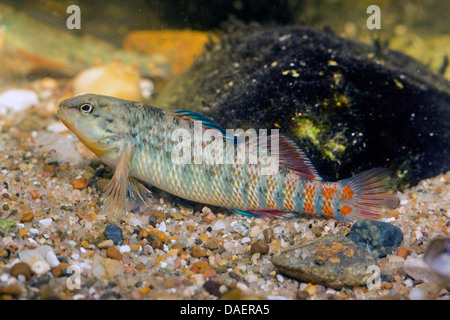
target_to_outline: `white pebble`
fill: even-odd
[[[67,130],[67,127],[61,122],[57,122],[47,126],[47,130],[52,132],[57,133],[63,132]]]
[[[253,274],[248,274],[245,278],[245,280],[249,283],[253,283],[258,281],[258,279],[257,275]]]
[[[407,204],[408,202],[408,200],[404,199],[400,201],[400,205],[402,205],[402,206]]]
[[[43,219],[39,220],[39,223],[44,226],[47,227],[49,227],[52,223],[53,220],[50,218],[46,218],[48,219]]]
[[[410,291],[409,295],[409,299],[412,300],[423,300],[425,299],[425,295],[421,289],[418,288],[414,288]]]
[[[244,237],[241,241],[241,243],[247,243],[251,241],[252,240],[248,237]]]
[[[160,223],[158,227],[158,230],[164,232],[166,232],[166,225],[164,221]]]
[[[278,274],[277,276],[277,280],[281,283],[285,282],[284,281],[284,277],[282,275]]]
[[[127,245],[122,245],[124,246],[120,246],[119,249],[120,253],[125,254],[123,253],[131,252],[131,248]]]
[[[24,110],[34,106],[39,106],[39,100],[38,96],[34,91],[23,89],[10,89],[0,94],[0,114],[6,114],[9,109],[16,112]]]
[[[46,260],[52,268],[53,268],[57,267],[60,263],[60,262],[57,258],[53,250],[49,251],[48,251],[46,255]]]
[[[74,260],[78,260],[80,257],[81,256],[77,253],[72,253],[71,258]]]
[[[36,234],[40,233],[38,232],[40,231],[34,228],[30,228],[29,232],[30,230],[30,233]]]
[[[31,269],[35,274],[40,275],[44,274],[49,271],[50,271],[50,266],[46,261],[42,260],[43,261],[38,261],[34,263],[31,267]]]
[[[225,224],[223,220],[224,219],[219,219],[213,224],[212,229],[212,230],[216,230],[215,231],[224,229],[225,228]]]

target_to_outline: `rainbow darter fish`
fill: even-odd
[[[324,215],[342,220],[370,219],[375,220],[382,218],[386,209],[395,207],[399,200],[388,189],[389,174],[386,169],[377,168],[363,172],[351,178],[335,182],[323,181],[307,157],[295,141],[285,135],[253,137],[247,141],[227,132],[211,120],[197,113],[188,111],[169,112],[137,102],[93,94],[84,94],[64,100],[59,105],[58,115],[64,124],[92,151],[106,164],[116,170],[105,190],[105,201],[103,209],[108,213],[108,221],[118,223],[124,212],[127,193],[132,199],[146,202],[150,194],[144,184],[148,184],[185,199],[211,205],[224,207],[238,213],[276,217],[292,217],[302,213]],[[261,157],[252,162],[243,160],[246,155],[238,152],[240,146],[245,146],[248,150],[267,151],[266,157]],[[267,158],[277,158],[277,170],[267,170]],[[211,141],[220,142],[224,148],[212,148]],[[195,135],[209,136],[209,142],[204,139],[195,139]],[[191,147],[185,150],[179,146]],[[198,154],[203,155],[199,162]]]

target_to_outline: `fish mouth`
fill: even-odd
[[[71,132],[75,134],[80,141],[81,142],[91,151],[97,155],[99,156],[103,156],[107,154],[109,149],[110,148],[102,148],[99,144],[83,135],[78,128],[76,128],[74,121],[69,121],[70,115],[69,117],[68,112],[61,108],[57,110],[57,114],[61,121]]]

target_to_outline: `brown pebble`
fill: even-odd
[[[158,249],[163,250],[164,247],[162,242],[157,238],[153,240],[151,245],[153,248],[154,249]]]
[[[211,223],[215,218],[215,217],[214,213],[211,212],[209,213],[205,216],[203,217],[203,221],[207,223]]]
[[[187,224],[187,228],[189,232],[193,232],[195,229],[195,227],[194,226],[189,224],[188,226]]]
[[[206,253],[198,246],[193,246],[192,251],[191,253],[193,257],[199,258],[207,256],[206,255]]]
[[[0,258],[6,258],[8,257],[10,253],[9,252],[6,248],[2,247],[0,247]]]
[[[74,188],[80,190],[86,188],[88,183],[87,179],[88,178],[82,177],[78,179],[74,179],[72,182]]]
[[[40,195],[39,194],[37,190],[34,189],[30,191],[32,198],[35,199],[39,198]]]
[[[19,262],[20,263],[16,263],[10,270],[10,274],[13,276],[17,278],[20,275],[26,276],[25,277],[27,281],[31,279],[32,273],[30,268],[28,264],[27,263]]]
[[[87,249],[88,245],[89,247],[89,242],[85,240],[84,240],[82,241],[81,241],[80,245],[85,249]]]
[[[60,277],[64,275],[64,269],[68,268],[70,265],[67,263],[60,263],[59,265],[54,268],[52,272],[54,277]]]
[[[27,234],[27,230],[24,228],[22,228],[18,230],[18,232],[21,237],[25,237]]]
[[[0,288],[0,294],[3,295],[9,295],[16,296],[20,295],[22,291],[21,290],[18,286],[12,285],[9,286]]]
[[[46,171],[50,173],[52,177],[53,176],[56,176],[56,171],[55,167],[51,166],[53,165],[48,165],[48,164],[44,167],[44,171]]]
[[[412,252],[412,251],[407,249],[403,247],[399,247],[397,251],[397,256],[399,256],[403,258],[405,258],[411,254]]]
[[[145,265],[142,263],[138,263],[137,265],[136,263],[135,269],[139,271],[145,270]]]
[[[273,230],[270,228],[266,228],[268,229],[263,230],[263,234],[265,242],[270,243],[273,237]]]
[[[255,241],[251,246],[250,250],[252,254],[257,253],[263,254],[267,254],[269,251],[269,246],[267,243],[260,241]]]
[[[30,222],[34,219],[34,214],[32,212],[28,212],[30,213],[27,213],[22,217],[20,221],[23,223]]]
[[[119,250],[114,247],[109,247],[106,253],[108,258],[109,258],[117,260],[122,261],[123,257]]]
[[[105,249],[113,246],[114,244],[113,240],[112,240],[108,239],[110,240],[106,240],[99,242],[101,243],[98,243],[97,247],[100,249]]]
[[[137,252],[139,250],[140,246],[136,244],[130,244],[129,246],[132,252]]]

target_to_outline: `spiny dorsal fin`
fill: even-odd
[[[318,180],[323,180],[309,159],[301,148],[299,147],[297,142],[290,137],[284,134],[281,134],[277,136],[261,136],[248,142],[248,147],[255,146],[256,142],[258,147],[267,146],[268,156],[279,156],[279,165],[294,171],[302,177],[304,178]],[[278,152],[276,152],[276,146],[278,140]],[[274,138],[278,136],[278,139]]]
[[[172,113],[174,116],[190,122],[192,123],[197,122],[201,122],[202,126],[206,129],[214,129],[220,131],[224,137],[226,136],[226,132],[221,126],[217,124],[211,119],[199,113],[187,110],[180,110]]]

